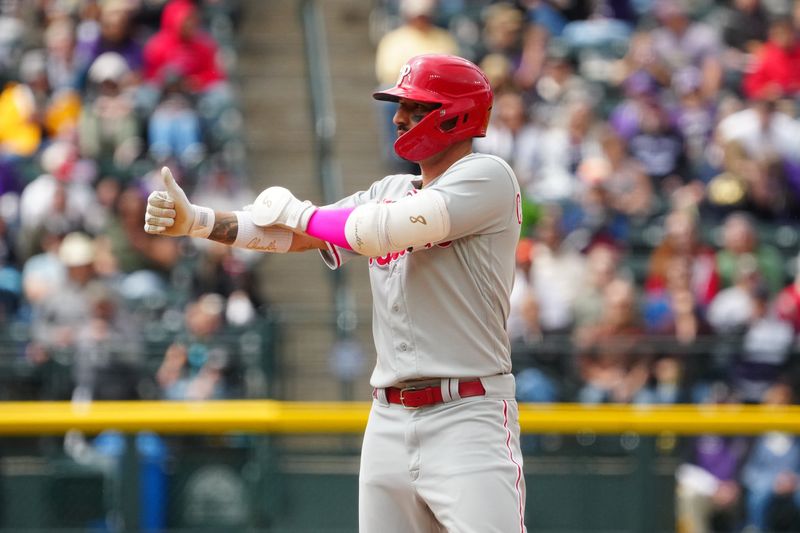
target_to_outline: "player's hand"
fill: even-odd
[[[195,205],[190,203],[185,193],[176,182],[168,167],[162,167],[162,176],[166,191],[155,191],[150,194],[146,211],[144,228],[147,233],[177,237],[187,235],[199,237],[207,237],[213,227],[214,219],[214,212],[209,208]]]
[[[295,231],[305,232],[310,218],[317,208],[308,201],[299,201],[288,189],[281,187],[270,187],[259,194],[250,210],[253,223],[259,226],[271,226],[275,225]]]

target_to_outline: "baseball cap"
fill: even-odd
[[[60,245],[58,253],[59,258],[65,266],[70,267],[86,266],[92,263],[95,257],[95,246],[93,240],[86,234],[79,232],[73,232],[66,235]]]
[[[34,49],[26,52],[21,57],[19,65],[19,77],[22,82],[29,83],[35,80],[40,76],[46,73],[46,55],[43,49]]]
[[[73,162],[75,154],[75,147],[68,141],[63,141],[59,140],[54,142],[42,151],[40,158],[40,165],[45,172],[59,179],[66,179],[68,176],[70,162]]]
[[[409,19],[422,16],[432,16],[435,12],[437,3],[436,0],[401,0],[399,7],[400,12],[403,17]]]
[[[97,57],[93,62],[88,72],[88,76],[91,81],[95,83],[101,83],[106,81],[119,82],[121,78],[129,72],[129,68],[127,63],[121,55],[115,52],[105,52]]]

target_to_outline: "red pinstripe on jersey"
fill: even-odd
[[[333,256],[336,268],[339,268],[342,264],[341,258],[337,249],[336,250],[336,246],[329,242],[326,242],[326,247],[327,245],[328,250],[331,254]]]
[[[519,502],[520,528],[520,532],[524,533],[524,503],[522,494],[520,488],[520,484],[522,476],[522,467],[514,457],[513,451],[510,445],[512,434],[508,426],[508,402],[503,399],[503,414],[504,420],[503,424],[507,434],[506,445],[511,462],[516,466],[517,471],[517,475],[515,483],[515,488]]]

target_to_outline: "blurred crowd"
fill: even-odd
[[[476,150],[501,156],[514,167],[523,191],[523,218],[509,326],[520,401],[664,404],[691,403],[797,404],[800,300],[800,0],[372,0],[377,85],[391,86],[408,57],[425,52],[458,53],[482,66],[496,93],[487,137],[476,140]],[[268,309],[256,286],[257,266],[264,256],[203,241],[156,238],[141,231],[146,197],[157,186],[160,166],[169,165],[194,202],[233,210],[250,203],[235,76],[237,56],[233,38],[241,13],[236,0],[3,0],[0,4],[0,363],[5,369],[0,399],[197,399],[264,395],[261,330]],[[679,531],[800,530],[800,438],[772,433],[750,438],[707,435],[692,440],[678,476]],[[415,169],[392,154],[391,105],[377,111],[386,167],[400,172]]]
[[[48,399],[221,398],[263,393],[263,381],[246,378],[245,364],[259,369],[258,347],[243,347],[240,333],[262,321],[267,310],[253,282],[259,256],[207,242],[158,238],[143,233],[142,222],[148,193],[159,186],[159,168],[168,164],[194,200],[231,210],[246,205],[252,197],[245,178],[242,118],[237,101],[235,30],[241,14],[236,0],[8,0],[0,3],[0,361],[5,369],[0,395],[4,399]]]
[[[483,67],[496,93],[487,137],[476,140],[475,150],[502,156],[514,168],[523,189],[523,221],[509,324],[520,401],[600,403],[796,403],[800,323],[800,120],[800,2],[791,0],[521,0],[383,0],[375,10],[376,74],[379,86],[391,85],[407,57],[426,52],[458,53]],[[800,531],[800,440],[793,435],[769,434],[745,440],[707,436],[694,441],[678,477],[679,531],[735,531],[744,524],[754,530]],[[398,172],[414,168],[391,156],[392,131],[388,115],[381,116],[384,158]]]

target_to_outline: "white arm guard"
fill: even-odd
[[[352,249],[357,253],[371,257],[376,257],[414,247],[441,241],[450,233],[450,220],[443,195],[435,190],[423,190],[418,194],[404,198],[394,203],[372,203],[360,205],[351,212],[345,226],[345,236]]]
[[[281,253],[287,253],[292,243],[294,233],[290,230],[278,227],[261,227],[254,224],[250,211],[234,211],[237,218],[238,230],[236,239],[232,244],[233,247],[264,252]]]

